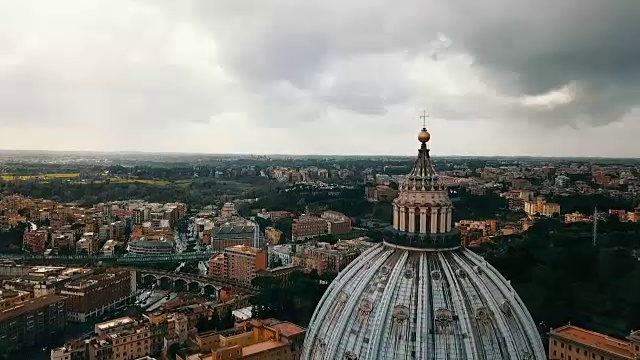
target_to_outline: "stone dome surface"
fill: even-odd
[[[378,244],[364,253],[339,274],[318,304],[307,333],[303,358],[307,360],[334,359],[529,359],[547,359],[536,326],[523,303],[509,283],[481,257],[464,248],[453,251],[417,251],[390,244]]]

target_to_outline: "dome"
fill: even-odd
[[[400,184],[398,197],[393,201],[393,224],[384,234],[384,241],[367,250],[342,271],[329,287],[316,308],[307,332],[302,360],[366,360],[471,359],[546,359],[545,351],[535,324],[523,303],[507,280],[481,257],[461,245],[458,233],[452,225],[453,204],[449,198],[446,186],[439,182],[424,139],[413,169]]]
[[[508,282],[491,266],[470,250],[460,249],[453,251],[414,251],[384,243],[369,249],[343,270],[330,286],[316,309],[307,333],[303,360],[334,359],[401,360],[426,359],[478,359],[482,353],[489,359],[545,359],[545,352],[535,325],[525,306]]]

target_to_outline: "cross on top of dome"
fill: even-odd
[[[403,183],[403,187],[409,189],[429,190],[437,185],[437,175],[433,166],[426,143],[430,140],[431,136],[426,127],[426,119],[430,116],[424,111],[419,117],[423,122],[423,127],[418,135],[418,139],[421,143],[421,147],[413,168]]]
[[[422,143],[425,143],[429,141],[431,136],[429,132],[427,131],[426,126],[426,120],[429,116],[424,109],[423,112],[421,116],[420,117],[423,121],[423,127],[421,131],[418,136],[418,140]]]

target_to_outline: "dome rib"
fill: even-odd
[[[393,287],[387,286],[383,292],[381,301],[379,305],[381,307],[375,312],[376,314],[374,321],[374,328],[379,329],[379,331],[374,332],[374,336],[372,339],[373,347],[369,347],[369,353],[367,354],[367,358],[371,358],[375,354],[379,352],[380,345],[383,335],[387,329],[383,327],[389,323],[386,318],[389,314],[389,308],[393,294],[397,289]],[[405,252],[399,261],[395,265],[388,283],[394,284],[397,283],[405,263],[408,257],[408,253]]]
[[[331,335],[330,340],[327,344],[327,348],[325,356],[326,359],[338,359],[341,355],[337,354],[341,341],[348,337],[348,331],[344,330],[350,322],[352,318],[358,314],[358,311],[354,311],[357,305],[361,303],[362,295],[365,289],[370,283],[372,279],[375,275],[378,269],[392,252],[387,251],[383,252],[381,257],[379,252],[378,254],[379,258],[375,259],[372,267],[370,262],[363,263],[363,267],[368,267],[365,271],[364,276],[360,277],[356,283],[352,294],[348,294],[349,297],[345,306],[344,307],[344,311],[348,316],[345,320],[340,317],[339,321],[331,327],[332,334]]]

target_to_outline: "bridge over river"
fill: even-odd
[[[0,259],[9,259],[21,264],[29,265],[30,264],[72,264],[99,263],[99,262],[122,266],[146,263],[162,263],[193,262],[206,261],[219,252],[213,251],[206,251],[202,252],[195,252],[175,254],[157,255],[133,255],[129,254],[123,255],[99,255],[95,256],[79,255],[47,255],[7,254],[0,254]]]

